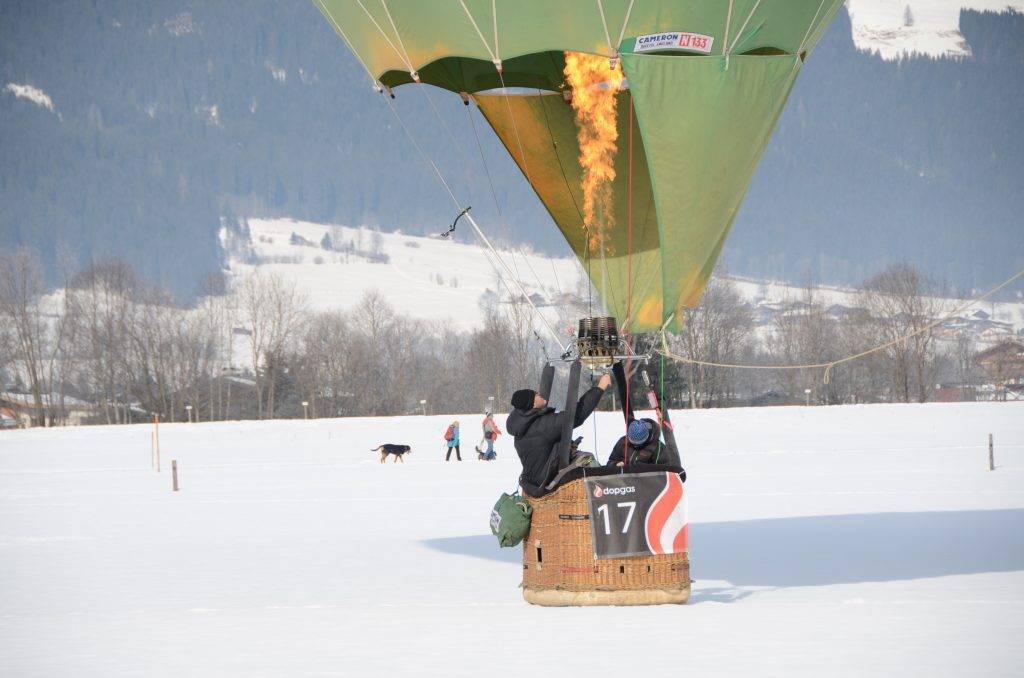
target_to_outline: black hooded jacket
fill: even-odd
[[[521,483],[528,492],[533,488],[541,488],[548,482],[556,467],[552,462],[557,450],[556,444],[560,441],[565,416],[565,412],[557,412],[551,407],[527,410],[512,410],[506,421],[506,431],[514,437],[514,445],[523,466]],[[605,391],[596,386],[589,389],[578,401],[573,428],[578,427],[586,420],[598,405]]]
[[[640,463],[651,464],[658,463],[664,455],[661,454],[663,445],[658,439],[653,439],[643,446],[638,448],[630,444],[630,463]],[[627,439],[626,436],[622,436],[615,444],[606,464],[608,466],[613,466],[624,460],[624,451]]]

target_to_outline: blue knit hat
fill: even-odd
[[[637,446],[641,446],[649,442],[652,435],[653,429],[649,420],[644,419],[630,421],[627,430],[627,438],[630,444]]]

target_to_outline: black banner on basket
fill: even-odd
[[[591,520],[595,558],[654,555],[684,552],[688,546],[688,529],[684,486],[678,474],[667,472],[649,472],[587,478],[586,484]]]

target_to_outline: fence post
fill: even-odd
[[[177,492],[179,489],[178,483],[177,464],[176,460],[172,460],[172,485],[173,491]]]
[[[990,471],[994,470],[994,455],[993,438],[993,434],[990,433],[988,440],[989,462],[989,469]]]

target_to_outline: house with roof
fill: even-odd
[[[975,357],[975,362],[981,367],[985,374],[993,383],[996,393],[996,398],[1000,400],[1024,400],[1024,342],[1009,339],[978,353]]]
[[[80,425],[98,414],[98,408],[91,403],[66,395],[62,397],[54,394],[43,394],[42,398],[44,405],[40,409],[36,404],[35,397],[30,393],[0,392],[0,427],[9,428],[26,428],[32,426],[34,421],[40,420],[44,414],[52,418],[55,412],[59,413],[58,419],[65,425]]]

